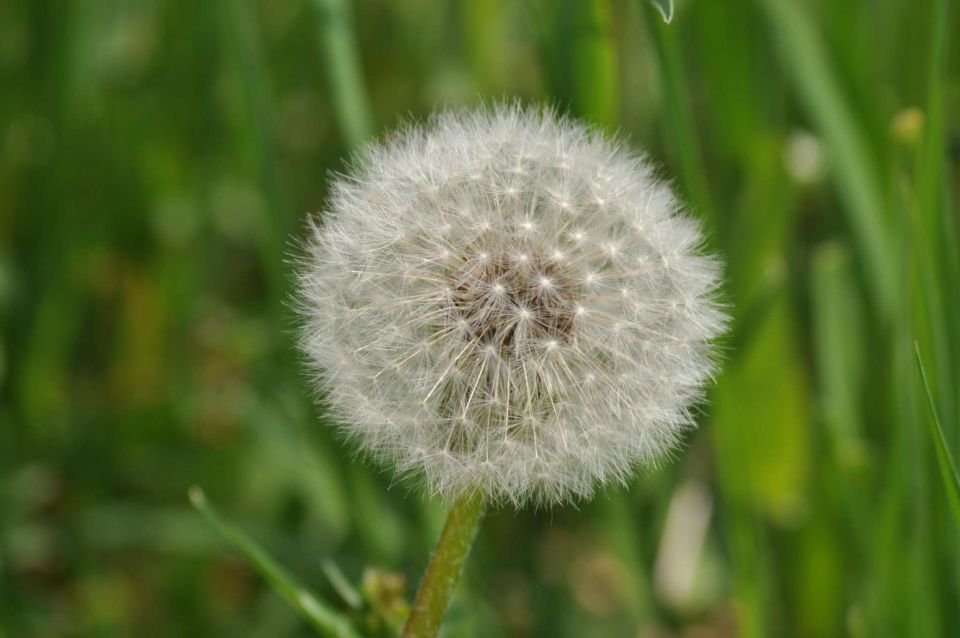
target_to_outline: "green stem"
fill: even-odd
[[[437,634],[458,582],[463,564],[476,534],[483,511],[483,499],[479,494],[473,493],[460,498],[453,503],[431,559],[418,590],[401,638],[432,638]]]

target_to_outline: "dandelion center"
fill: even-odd
[[[557,265],[534,254],[522,253],[523,259],[503,255],[469,263],[451,278],[450,287],[453,291],[446,301],[446,313],[453,322],[465,328],[460,336],[466,341],[476,345],[476,351],[481,353],[491,346],[502,356],[522,353],[545,344],[569,341],[579,300],[570,277]]]

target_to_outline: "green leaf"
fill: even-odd
[[[923,387],[931,414],[930,424],[931,434],[934,444],[943,482],[957,526],[960,527],[960,479],[945,438],[934,400],[930,391],[928,380],[922,360],[918,343],[914,340],[914,347],[918,366]]]
[[[674,4],[673,0],[649,0],[650,4],[659,11],[665,23],[669,24],[673,20]]]
[[[252,565],[268,582],[320,635],[338,638],[361,638],[348,619],[319,600],[316,596],[301,585],[257,543],[238,527],[222,519],[209,503],[202,489],[194,485],[188,492],[190,502],[225,539],[246,557]]]

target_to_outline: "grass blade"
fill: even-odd
[[[262,269],[268,281],[270,301],[279,317],[284,307],[288,279],[283,258],[289,223],[286,213],[290,208],[285,201],[280,183],[274,130],[276,118],[274,99],[256,14],[251,4],[242,0],[224,0],[220,3],[225,19],[222,25],[226,59],[232,64],[244,104],[242,125],[237,128],[237,141],[243,145],[242,151],[248,154],[251,167],[256,169],[263,194],[267,205],[260,215],[257,238]]]
[[[673,0],[649,0],[650,4],[660,13],[665,23],[669,24],[673,20],[674,4]]]
[[[812,307],[815,362],[824,421],[830,434],[839,465],[847,470],[863,462],[865,451],[860,431],[862,420],[859,398],[862,394],[864,349],[861,335],[864,317],[848,251],[840,243],[830,242],[819,245],[812,254],[810,277],[811,283],[810,294]]]
[[[920,353],[919,345],[915,340],[914,347],[921,380],[931,414],[930,424],[931,432],[943,482],[957,526],[960,528],[960,478],[948,447],[946,441],[934,400],[931,393]]]
[[[711,234],[716,230],[717,222],[705,169],[702,162],[702,150],[695,129],[695,120],[691,106],[679,37],[675,29],[666,27],[651,20],[647,22],[657,56],[659,79],[662,86],[664,103],[662,109],[666,126],[676,153],[683,183],[688,197],[694,208],[705,221]]]
[[[322,561],[322,568],[331,585],[337,593],[352,609],[357,610],[362,608],[363,602],[360,594],[357,590],[342,572],[336,562],[329,558]]]
[[[356,149],[373,134],[373,118],[363,79],[348,0],[314,0],[313,4],[316,12],[322,61],[326,67],[333,108],[343,140],[349,149]]]
[[[542,64],[549,91],[559,108],[609,130],[614,130],[619,126],[620,109],[618,75],[619,63],[615,38],[615,17],[609,2],[602,0],[564,0],[560,2],[530,2],[531,18],[539,33]]]
[[[560,47],[565,51],[567,65],[573,81],[573,106],[578,113],[595,123],[613,129],[619,122],[618,60],[614,36],[614,18],[610,4],[603,0],[592,0],[585,2],[579,1],[563,4],[558,26],[561,37]],[[569,42],[569,51],[564,44]]]
[[[224,538],[248,560],[252,565],[268,582],[320,635],[338,638],[361,638],[348,619],[343,615],[329,607],[301,585],[258,544],[238,527],[224,520],[220,516],[208,502],[202,489],[195,486],[188,491],[190,502]]]
[[[884,212],[888,209],[881,178],[872,160],[863,132],[842,92],[826,47],[815,27],[806,5],[788,0],[761,0],[760,4],[765,8],[775,41],[780,45],[782,57],[801,101],[822,133],[831,157],[838,193],[844,205],[875,303],[884,319],[890,322],[897,307],[897,275],[894,261],[889,256],[895,254],[893,237]]]

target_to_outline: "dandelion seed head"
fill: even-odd
[[[301,345],[317,375],[318,388],[346,435],[364,451],[403,474],[421,477],[430,491],[450,499],[477,489],[491,502],[551,504],[589,497],[601,483],[627,481],[637,466],[654,462],[675,446],[692,421],[690,412],[714,370],[710,341],[724,330],[725,318],[714,300],[720,274],[717,261],[700,253],[701,234],[666,184],[656,179],[646,161],[585,126],[549,111],[506,106],[478,111],[441,114],[365,151],[352,175],[335,180],[322,224],[313,222],[300,272]]]

